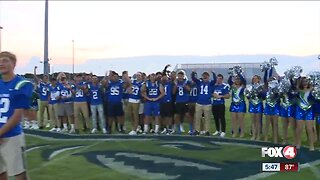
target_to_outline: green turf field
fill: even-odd
[[[54,180],[77,179],[183,179],[254,179],[260,178],[265,179],[315,179],[320,178],[320,152],[311,152],[304,148],[298,153],[298,157],[293,160],[261,158],[261,146],[272,146],[272,143],[259,142],[255,142],[244,140],[236,140],[228,138],[177,136],[168,136],[164,135],[154,136],[151,135],[145,136],[140,135],[135,137],[124,135],[72,135],[52,133],[41,131],[27,130],[27,152],[28,172],[31,179],[50,179]],[[301,168],[300,172],[292,173],[261,173],[261,162],[285,162],[300,162]],[[311,167],[307,167],[310,163]]]
[[[118,135],[104,135],[100,134],[94,135],[72,135],[56,133],[52,133],[45,131],[26,130],[27,138],[27,155],[28,173],[31,179],[51,179],[53,180],[78,179],[167,179],[252,179],[320,179],[320,160],[319,143],[315,145],[318,151],[310,152],[307,147],[303,147],[296,158],[292,160],[261,158],[261,146],[277,146],[271,143],[259,141],[250,141],[249,133],[251,121],[248,113],[246,116],[246,138],[231,139],[230,126],[231,126],[230,113],[226,109],[227,129],[227,138],[211,137],[197,137],[186,135],[180,136],[176,135],[172,136],[160,135],[156,136],[150,135],[144,136],[140,135],[136,136]],[[300,162],[300,172],[292,173],[265,173],[261,172],[261,162],[282,162],[284,161],[293,162]],[[303,135],[303,144],[308,145],[305,132]],[[282,125],[279,119],[279,133],[282,134]],[[210,127],[212,132],[215,130],[213,119]],[[127,130],[130,130],[130,122],[126,122]],[[185,129],[187,130],[188,126],[185,122]],[[290,130],[290,138],[293,135]],[[291,138],[289,142],[293,142]]]

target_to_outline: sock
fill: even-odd
[[[63,123],[63,128],[66,129],[67,129],[67,123]]]
[[[32,125],[37,125],[37,122],[35,120],[31,120]]]
[[[125,130],[123,129],[123,125],[120,125],[120,131],[121,131]]]
[[[177,128],[178,131],[176,132],[181,133],[180,125],[182,124],[178,124],[175,126],[179,128]]]
[[[74,129],[74,124],[71,124],[71,129]]]
[[[174,124],[172,128],[173,131],[176,131],[176,124]]]
[[[191,123],[189,123],[189,128],[190,132],[193,132],[193,124]]]
[[[150,125],[146,124],[144,126],[144,132],[147,133],[149,128],[149,126]]]
[[[159,132],[159,128],[160,126],[159,125],[155,125],[155,132],[158,133]]]
[[[179,128],[180,126],[180,130],[184,129],[183,124],[180,124]]]

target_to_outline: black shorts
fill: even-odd
[[[188,107],[188,103],[176,103],[175,106],[175,114],[184,115],[186,113],[187,113],[189,108]]]
[[[108,111],[108,116],[111,117],[116,117],[123,116],[124,114],[122,102],[118,103],[111,103],[109,102],[107,106],[109,107],[107,107]]]
[[[160,106],[160,116],[163,117],[172,117],[173,115],[173,107],[172,102],[163,102],[165,103],[161,103]]]

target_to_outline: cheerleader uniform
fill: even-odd
[[[264,112],[265,115],[279,115],[279,111],[280,101],[278,97],[274,98],[272,98],[269,96],[269,92],[267,92],[266,97],[265,107]]]
[[[296,115],[296,117],[295,115],[296,120],[314,120],[314,115],[312,105],[313,97],[311,93],[311,91],[300,91],[297,95],[297,96]]]
[[[231,89],[232,97],[232,101],[230,107],[230,112],[245,113],[246,111],[246,106],[244,93],[244,89],[243,87],[235,88],[237,87],[232,87]]]
[[[259,96],[253,98],[249,98],[249,113],[251,113],[262,114],[263,112],[263,101],[261,95],[257,95]]]
[[[287,118],[295,118],[295,110],[296,108],[294,104],[294,95],[293,95],[290,93],[285,93],[283,97],[281,97],[280,112],[280,117]]]
[[[316,100],[314,104],[313,105],[313,111],[315,116],[315,120],[317,120],[317,123],[320,124],[320,100]]]

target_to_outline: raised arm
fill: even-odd
[[[242,76],[244,75],[239,74],[240,79],[244,87],[246,87],[247,81],[246,83],[246,79]]]
[[[217,79],[216,75],[212,70],[212,75],[213,79],[211,80],[210,85],[213,86],[216,84]]]
[[[232,76],[229,76],[228,81],[229,86],[231,87],[233,85]]]
[[[34,69],[34,75],[33,73],[34,77],[34,80],[37,86],[39,83],[39,78],[37,76],[36,69],[37,71],[37,66],[35,66]]]
[[[162,72],[162,76],[166,76],[167,74],[166,75],[167,71],[167,68],[171,66],[170,64],[167,64],[163,70]]]
[[[191,77],[194,82],[198,85],[200,84],[200,81],[197,77],[196,79],[196,75],[197,73],[193,71],[191,74]]]

